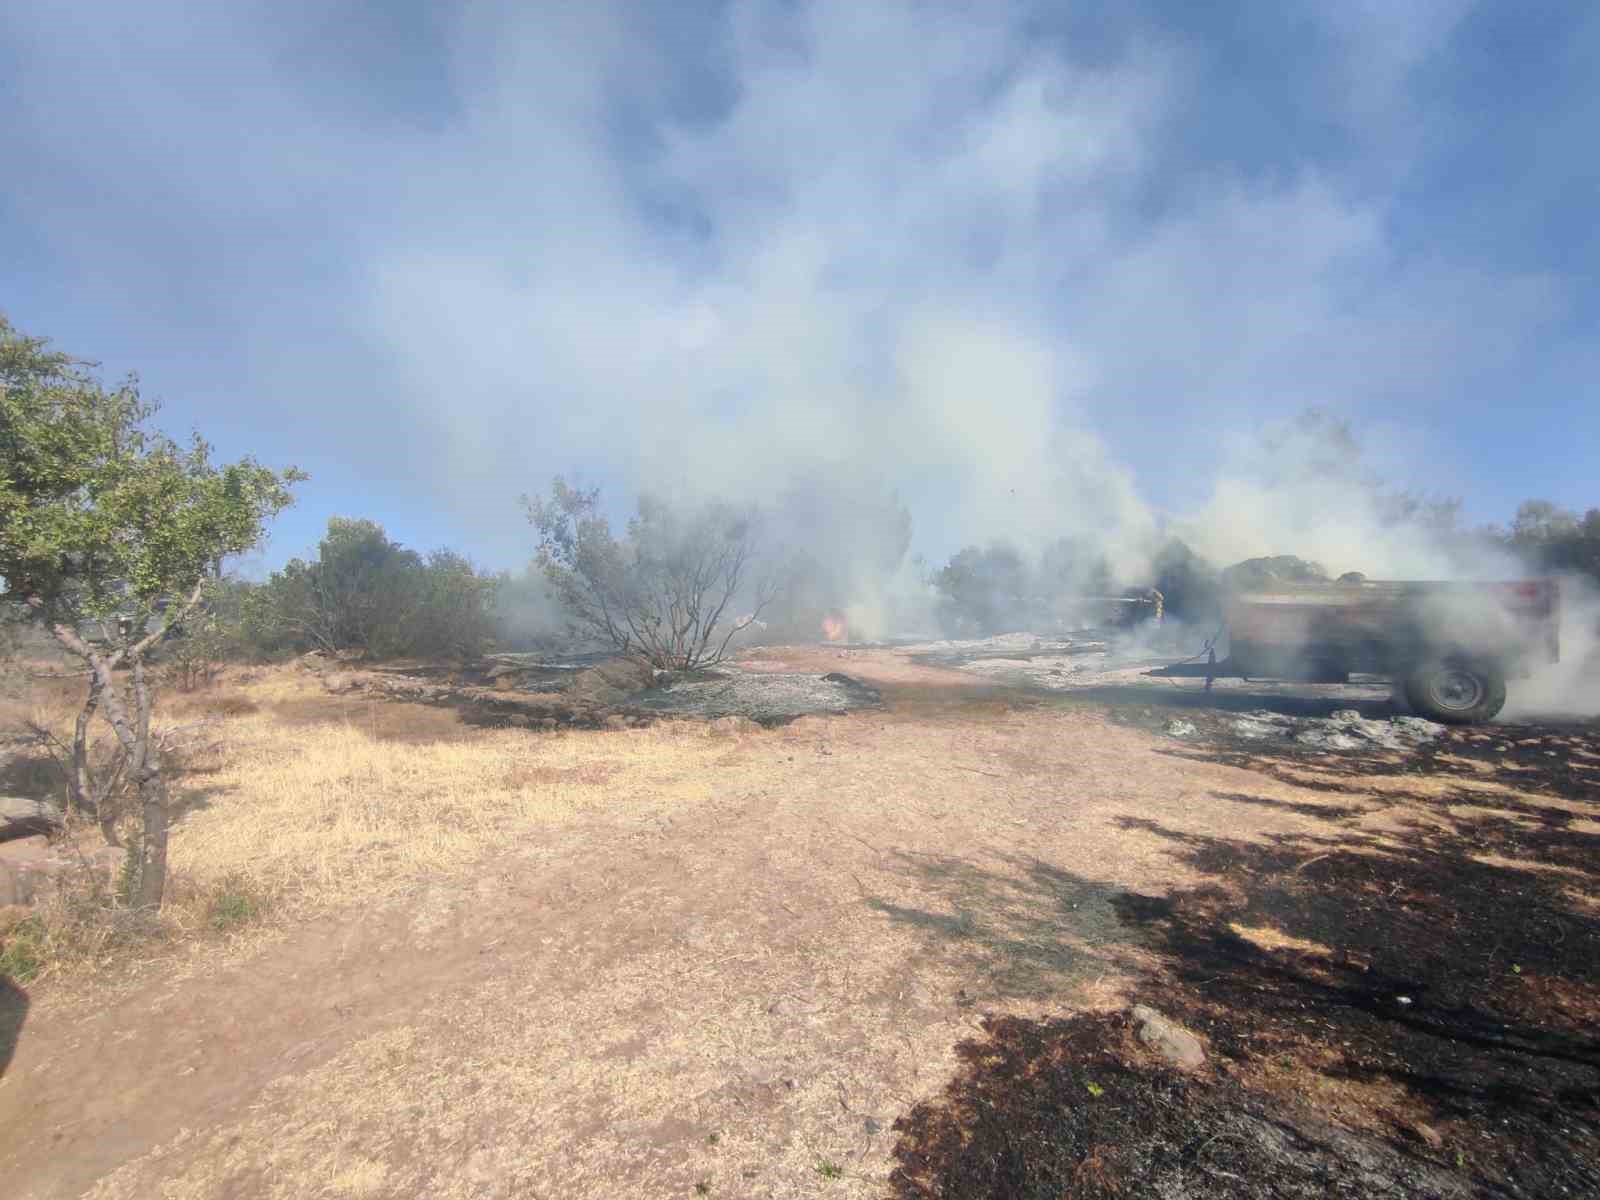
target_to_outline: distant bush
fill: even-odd
[[[357,650],[378,658],[406,656],[469,658],[481,653],[493,640],[499,578],[476,569],[467,558],[451,550],[438,550],[425,557],[388,539],[382,527],[373,521],[333,518],[313,560],[294,559],[242,599],[236,623],[242,642],[262,657],[314,649],[330,653]]]
[[[933,575],[932,582],[939,596],[938,613],[942,626],[953,635],[983,636],[1026,628],[1033,621],[1033,570],[1016,548],[1000,542],[986,547],[968,546],[952,557],[948,564]]]

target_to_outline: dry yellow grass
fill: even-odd
[[[286,724],[280,706],[289,701],[319,698],[315,683],[281,670],[239,690],[261,706],[254,712],[226,719],[216,761],[191,782],[201,801],[173,833],[172,869],[200,891],[239,879],[293,912],[379,899],[407,890],[420,878],[452,874],[533,828],[568,822],[604,804],[613,810],[644,807],[709,789],[704,768],[726,748],[697,726],[668,725],[645,730],[535,735],[523,730],[460,728],[446,712],[435,740],[401,740],[384,736],[357,711],[325,723]]]
[[[190,953],[211,970],[173,973],[126,1001],[68,1013],[36,994],[26,1038],[0,1092],[0,1176],[31,1197],[427,1196],[452,1197],[691,1195],[702,1180],[719,1196],[882,1196],[897,1115],[939,1091],[984,1012],[1034,1016],[1161,999],[1146,929],[1118,900],[1181,888],[1243,886],[1196,863],[1194,845],[1363,833],[1374,857],[1402,847],[1429,813],[1390,776],[1345,781],[1362,813],[1330,824],[1327,794],[1229,764],[1173,761],[1165,742],[1080,712],[979,706],[805,719],[778,731],[719,739],[698,724],[621,732],[544,734],[464,728],[448,710],[327,696],[309,676],[283,670],[169,704],[172,722],[216,716],[212,750],[192,758],[178,789],[197,800],[173,834],[173,867],[180,897],[240,881],[275,900],[280,943],[229,963],[206,941]],[[1239,924],[1234,931],[1274,950],[1327,952],[1286,928]],[[1348,1107],[1392,1102],[1369,1089]],[[48,1138],[70,1128],[69,1154]]]
[[[217,688],[161,696],[155,726],[180,748],[168,757],[175,818],[169,845],[169,887],[160,940],[116,938],[84,922],[85,910],[64,901],[40,912],[47,928],[45,976],[102,967],[116,960],[171,956],[174,942],[209,927],[217,896],[239,895],[272,920],[252,922],[253,938],[231,928],[233,953],[245,952],[272,928],[342,906],[373,904],[414,891],[420,881],[458,873],[536,829],[568,824],[603,806],[613,815],[638,817],[663,806],[678,806],[709,794],[716,773],[706,769],[729,749],[727,740],[708,737],[705,726],[671,723],[644,730],[545,734],[464,726],[452,710],[329,697],[314,678],[291,667],[235,672]],[[0,722],[32,720],[67,738],[82,695],[81,680],[34,680],[8,697]],[[104,844],[91,821],[72,835],[84,851]],[[95,757],[104,762],[112,748],[108,733],[96,728]],[[40,786],[54,786],[53,770],[40,760]],[[69,891],[87,886],[71,875]]]

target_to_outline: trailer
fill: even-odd
[[[1203,661],[1178,663],[1149,673],[1158,677],[1204,677],[1208,689],[1216,678],[1275,679],[1344,684],[1354,672],[1391,678],[1417,714],[1448,723],[1469,724],[1491,720],[1505,704],[1508,679],[1522,678],[1559,658],[1560,590],[1553,578],[1494,582],[1360,581],[1288,585],[1229,596],[1222,607],[1227,656],[1218,662],[1214,644]]]

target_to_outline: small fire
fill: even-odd
[[[822,622],[822,632],[825,639],[830,642],[839,642],[845,640],[847,632],[847,626],[843,615],[836,612],[831,612],[825,616]]]

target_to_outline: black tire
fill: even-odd
[[[1405,693],[1411,707],[1417,715],[1448,724],[1472,724],[1490,721],[1503,707],[1506,700],[1506,684],[1503,672],[1492,664],[1465,658],[1453,657],[1433,660],[1421,665],[1409,674],[1405,682]]]

